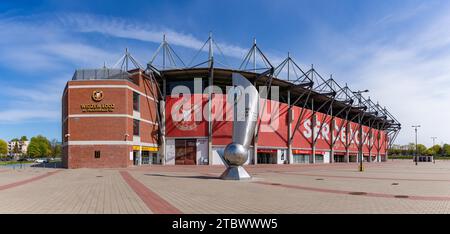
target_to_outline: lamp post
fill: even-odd
[[[412,126],[415,130],[415,146],[416,150],[415,151],[415,155],[414,160],[415,158],[415,164],[417,167],[418,163],[418,157],[417,159],[418,154],[417,139],[417,132],[418,128],[422,127],[419,125],[414,125]]]
[[[435,139],[436,141],[437,137],[431,137],[432,141],[433,139],[433,143],[432,147],[434,147],[435,143]],[[435,160],[436,152],[434,152],[433,155],[433,162],[435,165]]]
[[[359,132],[358,136],[359,140],[358,152],[360,160],[359,169],[360,172],[364,171],[363,166],[363,159],[364,161],[363,152],[363,145],[362,132],[363,130],[362,125],[362,121],[363,117],[361,113],[360,113],[358,118],[359,122]],[[360,94],[369,92],[369,90],[364,90],[360,91],[352,92],[359,97],[358,98],[359,105],[361,105],[361,101],[362,95]]]

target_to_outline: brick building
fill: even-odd
[[[63,165],[69,168],[92,167],[126,167],[136,164],[157,163],[160,159],[157,155],[158,148],[157,137],[158,125],[155,121],[156,117],[157,99],[155,95],[155,88],[148,76],[138,69],[127,72],[109,69],[95,69],[91,70],[80,70],[76,71],[72,80],[67,83],[62,98],[62,128],[63,150]]]

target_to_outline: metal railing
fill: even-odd
[[[120,69],[100,68],[102,69],[80,69],[76,70],[72,78],[72,80],[103,80],[107,79],[112,80],[110,79],[129,80],[130,73],[123,71]]]

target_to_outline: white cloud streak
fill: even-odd
[[[120,48],[113,52],[85,39],[92,33],[98,33],[116,39],[136,40],[160,44],[164,33],[172,45],[183,47],[194,50],[200,49],[206,40],[200,40],[190,34],[175,31],[163,26],[152,26],[118,18],[84,14],[66,14],[64,15],[42,15],[20,16],[0,15],[0,31],[5,32],[0,38],[0,66],[17,71],[16,73],[40,78],[43,82],[31,81],[39,84],[32,88],[26,87],[2,84],[2,97],[6,102],[0,103],[0,108],[5,110],[0,112],[0,120],[2,124],[44,120],[55,121],[59,119],[60,95],[66,81],[71,77],[67,74],[79,67],[100,67],[105,60],[109,64],[113,64],[120,56]],[[226,56],[241,59],[248,50],[238,46],[227,43],[217,43],[221,50]],[[49,80],[48,77],[54,77],[55,73],[62,73],[66,74],[56,79]],[[10,78],[2,74],[0,77],[0,81],[5,81]],[[280,58],[268,55],[276,60]]]
[[[447,7],[439,11],[423,12],[424,8],[415,8],[398,16],[394,15],[379,22],[377,26],[382,26],[383,30],[377,30],[377,28],[355,28],[353,32],[356,36],[342,35],[337,36],[342,38],[347,36],[352,39],[343,45],[338,46],[332,43],[323,46],[327,48],[335,47],[340,48],[331,52],[335,55],[343,55],[340,62],[336,62],[335,66],[353,64],[352,69],[344,75],[356,78],[351,85],[356,88],[369,88],[371,97],[387,107],[402,124],[403,128],[398,138],[397,143],[405,144],[414,140],[414,132],[410,125],[419,124],[423,127],[419,129],[419,142],[430,146],[432,143],[431,136],[437,136],[439,140],[435,143],[450,142],[450,126],[447,122],[450,117],[450,32],[448,25],[450,18]],[[378,35],[384,34],[385,30],[403,23],[410,25],[410,20],[420,21],[419,26],[412,28],[404,28],[384,36],[387,40],[379,40]]]

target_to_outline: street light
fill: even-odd
[[[363,147],[362,130],[363,132],[362,125],[362,116],[360,113],[358,118],[359,120],[359,147],[358,145],[359,150],[358,151],[360,160],[359,169],[360,172],[364,171],[363,166],[363,159],[364,161],[363,152]],[[367,90],[357,91],[353,92],[353,94],[357,95],[359,104],[361,105],[361,101],[362,95],[360,94],[369,92],[369,90],[365,89]]]
[[[417,129],[421,127],[420,125],[414,125],[412,126],[415,130],[415,147],[416,145],[415,149],[416,147],[415,154],[415,164],[417,167],[418,163],[418,159],[417,157],[418,153],[417,140]]]
[[[435,139],[436,141],[437,137],[431,137],[432,141],[433,139],[433,143],[432,147],[434,147],[435,143]],[[434,152],[433,157],[433,162],[435,165],[435,160],[436,152]]]

